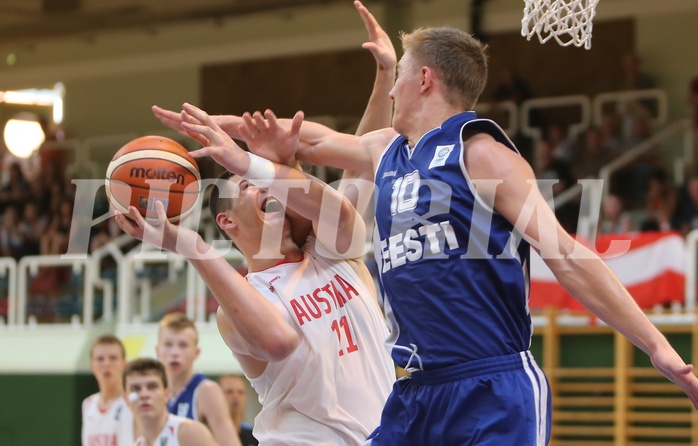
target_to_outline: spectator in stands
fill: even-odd
[[[24,239],[21,231],[19,227],[19,211],[15,205],[9,205],[4,208],[2,219],[2,225],[0,225],[0,256],[5,257],[12,257],[18,260],[21,256],[24,248]]]
[[[24,205],[22,222],[18,225],[24,239],[24,249],[21,255],[36,255],[40,254],[40,242],[42,234],[45,232],[48,225],[47,216],[41,214],[38,204],[35,200],[31,200]]]
[[[647,188],[645,208],[645,217],[641,224],[641,231],[667,231],[672,229],[672,220],[674,216],[676,208],[678,195],[676,189],[671,182],[667,173],[663,168],[655,168],[650,175],[647,182]]]
[[[611,158],[615,158],[621,155],[624,147],[622,133],[622,116],[616,111],[611,111],[603,114],[601,125],[601,129],[603,144]]]
[[[603,133],[599,127],[592,126],[585,132],[580,145],[575,150],[575,154],[573,158],[573,164],[576,178],[597,178],[599,174],[600,169],[610,161],[610,157],[607,149],[604,145]]]
[[[698,176],[694,175],[688,181],[686,185],[686,199],[682,201],[677,213],[676,222],[679,230],[685,235],[692,230],[698,228]]]
[[[626,91],[649,89],[656,88],[656,82],[654,77],[647,73],[642,68],[642,61],[640,56],[635,52],[632,51],[625,54],[622,60],[622,72],[623,76],[618,87],[619,90]]]
[[[42,163],[41,170],[41,174],[34,179],[32,186],[35,196],[41,209],[47,211],[51,209],[51,205],[54,195],[61,196],[65,182],[62,164],[57,162],[50,163]]]
[[[573,144],[568,135],[567,128],[559,124],[551,124],[546,127],[545,133],[545,137],[553,148],[553,155],[555,158],[570,162],[573,156]]]
[[[73,206],[73,201],[68,197],[62,197],[58,203],[58,209],[52,213],[47,231],[41,236],[40,245],[40,251],[42,255],[47,255],[64,254],[67,250],[72,222]]]
[[[535,144],[536,150],[535,171],[541,190],[547,201],[573,186],[576,180],[569,163],[562,159],[555,157],[553,147],[548,139],[541,139]],[[579,213],[579,202],[577,198],[571,201],[563,204],[555,203],[554,210],[558,219],[567,232],[572,233],[576,232]],[[540,180],[555,180],[552,189],[540,182]]]
[[[528,85],[519,75],[513,66],[507,65],[500,70],[499,77],[499,82],[495,87],[492,94],[493,105],[506,101],[511,101],[518,105],[531,97],[531,92]]]
[[[613,234],[626,233],[633,230],[632,218],[624,209],[624,204],[621,198],[617,195],[609,194],[605,198],[602,204],[601,213],[598,229],[598,234]]]
[[[21,206],[32,197],[32,192],[30,184],[25,177],[20,164],[15,162],[11,164],[9,168],[8,179],[0,191],[0,211],[9,206]]]

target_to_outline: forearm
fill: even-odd
[[[569,291],[571,295],[602,320],[625,336],[631,342],[650,356],[659,349],[668,346],[668,342],[647,317],[615,275],[601,259],[586,248],[577,245],[577,253],[583,253],[585,258],[569,258],[565,260],[550,260],[550,264],[560,263],[558,267],[553,266],[553,270],[559,282]]]
[[[391,126],[392,122],[392,114],[393,104],[389,94],[394,84],[395,76],[395,68],[387,69],[378,65],[373,89],[363,116],[357,128],[356,135],[362,135],[371,131],[377,130]]]
[[[254,288],[221,256],[209,258],[193,258],[189,260],[207,285],[239,337],[250,349],[250,354],[262,360],[273,360],[278,351],[280,345],[286,345],[289,339],[293,339],[297,334],[272,304]],[[199,238],[198,249],[203,252],[208,244]]]

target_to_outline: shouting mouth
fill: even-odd
[[[284,211],[283,207],[279,201],[273,197],[269,197],[263,202],[261,211],[268,214],[273,213],[282,212]]]

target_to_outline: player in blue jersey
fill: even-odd
[[[223,391],[217,383],[194,371],[194,363],[200,352],[198,345],[198,332],[193,321],[180,312],[168,313],[160,320],[156,350],[158,358],[163,364],[167,373],[170,391],[167,408],[170,413],[202,422],[208,427],[219,445],[240,445],[231,419],[227,415],[227,404]]]
[[[402,35],[404,54],[398,65],[398,75],[390,95],[394,102],[393,127],[358,137],[335,132],[321,125],[305,122],[301,130],[301,148],[296,156],[300,161],[376,174],[376,226],[374,241],[394,361],[411,371],[411,377],[397,381],[384,409],[380,426],[369,439],[370,445],[544,445],[549,441],[551,410],[547,380],[528,350],[531,342],[531,322],[528,307],[529,246],[537,250],[563,286],[582,304],[648,354],[657,370],[685,391],[694,406],[698,406],[698,379],[660,332],[656,329],[600,257],[575,241],[560,225],[538,189],[533,171],[499,127],[493,121],[478,119],[471,111],[486,83],[487,63],[484,46],[465,32],[449,28],[426,28]],[[217,117],[234,138],[255,135],[255,127],[289,126],[288,121],[279,121],[267,110],[266,118]]]

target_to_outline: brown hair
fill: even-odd
[[[90,357],[91,359],[93,354],[94,348],[98,345],[118,345],[121,352],[122,358],[125,358],[125,349],[123,344],[121,340],[115,336],[111,334],[107,334],[99,337],[94,340],[91,345],[90,350]]]
[[[239,187],[230,180],[235,175],[228,171],[224,171],[217,179],[212,188],[209,197],[209,210],[218,231],[225,239],[230,240],[230,238],[217,223],[217,214],[233,209],[234,198],[239,197]]]
[[[158,360],[151,358],[138,358],[131,361],[125,366],[122,377],[124,387],[126,390],[126,380],[128,376],[136,374],[141,375],[145,375],[151,373],[160,377],[164,388],[168,387],[166,372],[163,364]]]
[[[400,37],[402,41],[403,50],[410,53],[415,63],[421,66],[426,66],[434,70],[444,84],[446,99],[449,103],[459,106],[466,110],[472,109],[485,87],[488,73],[487,64],[486,46],[466,32],[453,28],[439,27],[441,28],[419,28],[410,33],[401,33]]]

